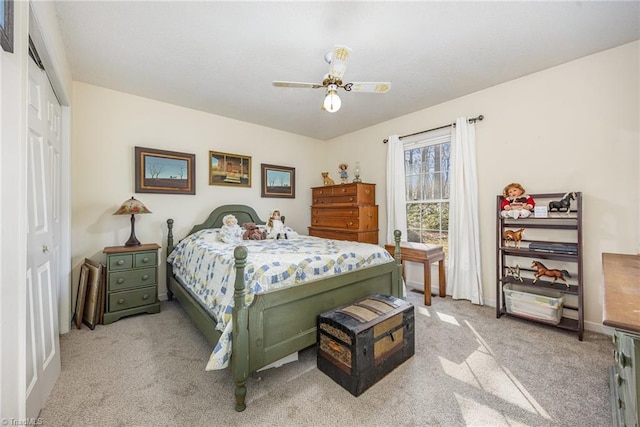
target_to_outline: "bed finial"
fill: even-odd
[[[394,229],[394,241],[395,245],[394,250],[394,257],[396,261],[397,264],[401,264],[401,252],[400,247],[401,235],[401,231],[396,229],[395,231]]]
[[[167,239],[167,254],[170,254],[173,250],[173,233],[172,231],[174,220],[170,218],[167,221],[168,232]]]

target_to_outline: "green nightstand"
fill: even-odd
[[[158,300],[158,250],[160,246],[156,244],[143,244],[136,246],[125,246],[105,247],[103,251],[107,256],[107,294],[105,300],[104,325],[109,324],[125,316],[142,313],[160,313],[160,304]]]

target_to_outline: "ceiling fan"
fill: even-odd
[[[325,61],[329,63],[329,71],[323,78],[322,83],[291,82],[287,81],[273,81],[273,85],[277,87],[304,88],[325,88],[327,89],[322,108],[331,113],[338,111],[341,106],[341,101],[337,93],[338,88],[341,88],[348,92],[386,93],[390,88],[390,82],[355,82],[343,83],[342,79],[349,59],[353,50],[348,47],[341,45],[336,45],[333,51],[328,52],[324,57]]]

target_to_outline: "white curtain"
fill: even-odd
[[[407,241],[407,234],[405,188],[404,154],[403,145],[398,135],[393,135],[388,138],[387,155],[386,180],[386,196],[387,218],[387,243],[394,243],[394,230],[400,230],[402,234],[401,241]]]
[[[465,299],[479,305],[483,304],[481,264],[480,256],[478,190],[476,156],[475,124],[469,122],[466,117],[456,119],[456,125],[453,130],[451,143],[449,229],[449,252],[447,272],[448,284],[448,290],[454,299]]]

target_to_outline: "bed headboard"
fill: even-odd
[[[245,223],[249,222],[253,222],[260,225],[264,225],[266,223],[261,220],[253,208],[245,205],[223,205],[213,210],[208,217],[202,224],[196,225],[189,231],[188,236],[200,230],[208,228],[221,228],[223,223],[222,221],[223,217],[229,214],[234,215],[237,219],[240,226]]]
[[[200,230],[210,228],[218,228],[222,227],[222,221],[223,217],[229,214],[233,214],[237,219],[239,225],[249,222],[253,222],[259,225],[267,224],[260,219],[258,215],[253,208],[245,205],[223,205],[213,210],[208,217],[203,223],[193,226],[187,235],[190,235]],[[173,233],[173,219],[168,219],[167,222],[168,227],[167,246],[167,255],[173,251],[174,244]]]

